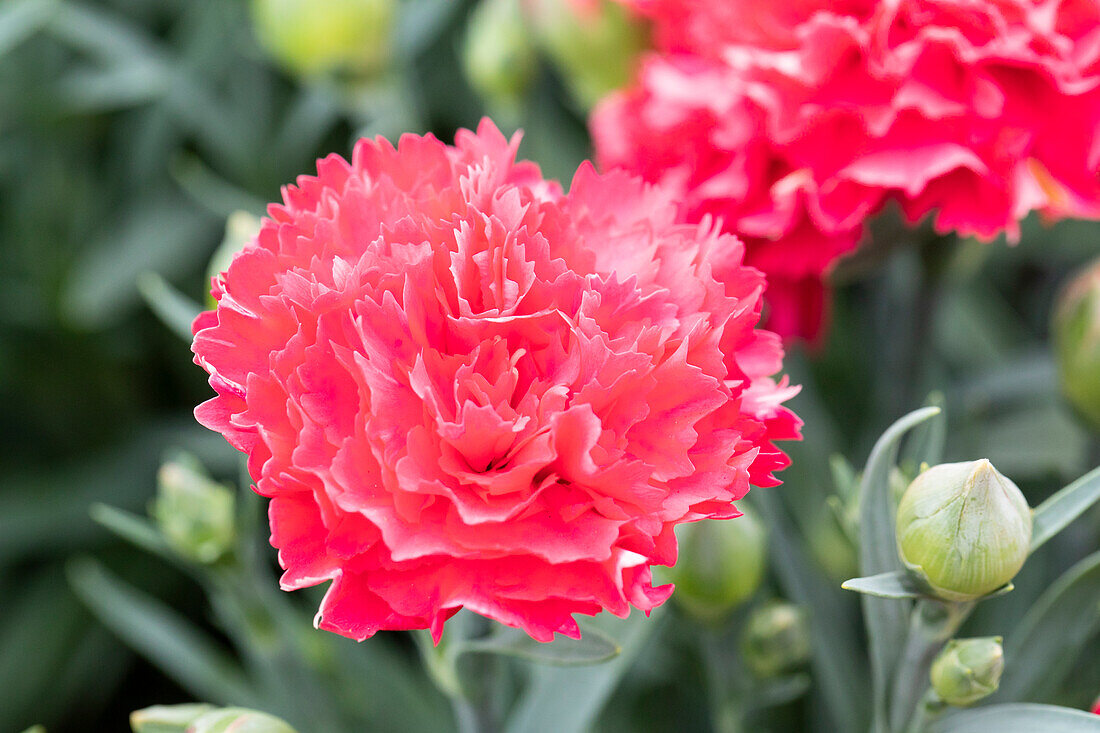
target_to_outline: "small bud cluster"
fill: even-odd
[[[950,641],[934,661],[931,671],[931,687],[943,702],[956,706],[969,706],[987,697],[998,689],[1004,666],[1004,660],[1001,637],[986,637]]]

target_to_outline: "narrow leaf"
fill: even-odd
[[[37,31],[48,22],[57,5],[57,0],[17,0],[0,5],[0,57]]]
[[[1096,468],[1053,495],[1034,510],[1034,517],[1031,550],[1032,554],[1050,539],[1100,500],[1100,468]]]
[[[590,626],[584,629],[581,639],[558,638],[549,643],[537,642],[521,630],[507,628],[484,639],[464,641],[455,653],[490,653],[516,657],[539,663],[560,666],[581,666],[601,663],[616,657],[621,651],[619,645],[607,635]]]
[[[125,642],[198,697],[222,704],[239,704],[262,707],[263,705],[233,662],[207,635],[165,604],[138,591],[113,575],[91,558],[71,561],[68,570],[70,584],[80,598],[104,624]]]
[[[903,569],[897,554],[894,522],[895,508],[889,485],[889,477],[896,464],[900,442],[907,432],[940,413],[940,408],[932,406],[916,410],[898,420],[885,431],[873,448],[864,471],[860,489],[860,570],[866,577]],[[862,602],[870,646],[875,726],[880,730],[885,728],[886,699],[899,652],[905,643],[910,609],[909,604],[895,600],[864,596]]]
[[[1043,699],[1054,691],[1069,671],[1087,641],[1100,627],[1100,551],[1082,560],[1068,570],[1043,593],[1015,628],[1006,637],[1004,646],[1006,667],[997,696],[1005,700]]]
[[[920,585],[908,572],[902,570],[889,572],[867,577],[854,578],[844,582],[841,587],[846,590],[880,598],[895,599],[914,599],[928,596],[928,590]]]
[[[174,333],[189,344],[193,339],[191,324],[202,309],[200,305],[181,293],[158,274],[154,272],[144,272],[138,278],[137,283],[140,294],[155,315]]]
[[[931,733],[1041,733],[1100,733],[1100,716],[1063,707],[1034,704],[1004,704],[954,712],[931,725]]]
[[[661,625],[663,614],[660,608],[647,618],[638,612],[624,620],[613,618],[599,618],[593,621],[606,634],[610,634],[621,641],[622,653],[608,663],[585,668],[567,668],[544,666],[534,668],[530,683],[518,700],[504,728],[504,733],[583,733],[590,729],[621,678]]]
[[[853,629],[854,612],[849,613],[843,593],[820,575],[807,559],[802,538],[795,530],[778,497],[769,491],[755,491],[750,494],[754,506],[760,509],[770,531],[769,550],[777,575],[785,593],[793,602],[813,610],[809,617],[811,629],[813,678],[820,687],[836,730],[853,731],[865,728],[864,695],[853,695],[851,690],[866,690],[868,681],[860,650],[861,645]]]
[[[157,555],[171,557],[171,554],[162,536],[155,526],[147,519],[105,504],[95,504],[90,508],[90,513],[94,521],[105,527],[121,538],[140,548]]]

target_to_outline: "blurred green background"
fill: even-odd
[[[52,731],[124,730],[131,709],[211,695],[187,657],[164,647],[152,665],[103,625],[72,589],[111,589],[118,578],[189,619],[225,657],[248,657],[249,650],[225,637],[194,577],[119,540],[91,519],[90,506],[100,502],[144,515],[155,492],[157,467],[170,449],[187,449],[222,480],[237,480],[238,459],[221,438],[198,427],[190,411],[210,393],[184,342],[153,314],[137,286],[142,274],[155,273],[189,299],[204,301],[209,260],[223,238],[226,218],[237,209],[259,214],[280,189],[329,151],[347,155],[359,135],[435,132],[444,141],[489,113],[506,129],[526,129],[522,153],[565,182],[589,151],[583,116],[591,85],[575,58],[601,63],[589,47],[567,64],[559,41],[540,45],[496,27],[480,32],[514,56],[466,62],[480,95],[463,74],[467,28],[477,4],[469,0],[402,0],[358,67],[327,71],[295,65],[293,49],[280,63],[261,45],[244,0],[0,0],[0,484],[0,732],[43,722]],[[1097,441],[1062,403],[1048,346],[1049,315],[1057,291],[1069,273],[1095,255],[1100,226],[1069,221],[1050,229],[1028,220],[1020,245],[941,242],[922,230],[904,231],[888,213],[875,227],[875,244],[836,272],[839,289],[830,339],[824,348],[792,347],[787,370],[805,389],[792,405],[806,421],[805,442],[790,449],[795,462],[777,494],[796,546],[830,573],[832,601],[849,614],[839,636],[860,647],[854,600],[835,587],[852,569],[852,549],[822,509],[834,489],[828,466],[835,453],[860,466],[885,425],[938,390],[950,418],[947,459],[989,458],[1027,492],[1032,504],[1098,463]],[[602,717],[600,730],[707,730],[691,626],[673,612],[669,630],[640,658]],[[394,635],[361,645],[330,637],[321,646],[376,671],[403,668],[428,724],[449,726],[441,700],[411,663],[414,653],[406,638]],[[1052,576],[1096,545],[1097,516],[1067,532],[1025,568],[1016,593],[994,604],[1002,621],[1017,618]],[[1083,707],[1100,688],[1100,669],[1083,663],[1056,701]],[[274,591],[273,552],[263,552],[263,528],[252,531],[264,589]],[[810,714],[812,702],[778,714],[793,729],[828,730]],[[367,705],[360,712],[380,731],[417,728]],[[176,626],[141,626],[155,648]],[[315,598],[278,600],[308,619]],[[519,78],[491,77],[498,64],[526,69]],[[147,623],[126,605],[114,625]],[[263,506],[243,493],[243,512],[262,519]],[[337,722],[300,730],[341,730]]]

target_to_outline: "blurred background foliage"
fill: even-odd
[[[200,573],[167,550],[158,557],[119,540],[102,522],[157,548],[146,523],[91,507],[102,503],[144,516],[155,494],[157,468],[171,451],[188,450],[219,480],[237,483],[238,459],[221,438],[198,427],[189,411],[210,392],[185,343],[155,317],[141,296],[168,285],[197,303],[205,299],[207,265],[234,210],[260,214],[284,185],[330,151],[347,155],[359,135],[435,132],[444,141],[490,112],[503,127],[527,130],[521,153],[566,182],[589,150],[583,115],[603,81],[583,77],[609,48],[598,38],[546,32],[538,44],[524,27],[485,21],[473,0],[396,0],[391,22],[353,69],[318,69],[295,61],[299,46],[272,57],[280,41],[257,30],[244,0],[1,0],[0,5],[0,548],[0,731],[44,722],[51,731],[122,730],[133,708],[197,699],[267,708],[308,731],[448,729],[446,702],[420,670],[409,638],[388,634],[361,645],[311,629],[307,621],[317,598],[280,595],[259,499],[239,492],[240,555],[218,572]],[[874,244],[837,269],[833,327],[825,345],[793,345],[786,369],[805,388],[792,405],[806,421],[805,442],[789,447],[794,463],[760,508],[773,545],[768,579],[752,606],[779,594],[814,608],[810,624],[846,656],[863,658],[856,599],[838,588],[855,571],[855,550],[844,528],[847,465],[861,466],[874,440],[894,418],[934,397],[949,415],[945,459],[989,458],[1024,489],[1032,505],[1100,461],[1096,439],[1061,400],[1047,334],[1052,304],[1067,275],[1097,253],[1098,225],[1071,221],[1049,228],[1029,219],[1019,244],[944,241],[922,229],[905,231],[889,213],[875,225]],[[674,608],[652,623],[651,641],[613,673],[623,680],[599,718],[598,730],[708,730],[704,665],[738,676],[736,655],[722,654],[747,611],[723,627],[703,631]],[[983,628],[1010,628],[1055,575],[1098,546],[1096,511],[1045,547],[1017,579],[1017,592],[984,605],[973,621]],[[819,680],[804,703],[784,704],[806,691],[803,681],[774,692],[773,730],[830,730],[834,720],[814,713],[823,694]],[[1079,660],[1045,693],[1050,700],[1082,708],[1100,689],[1100,668]],[[644,44],[644,29],[606,41],[630,54]],[[1100,659],[1096,623],[1090,620],[1081,660]],[[505,54],[485,59],[485,43],[499,43]],[[797,580],[814,565],[822,572],[809,584]],[[540,671],[537,684],[565,684]]]

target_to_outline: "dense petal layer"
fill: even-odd
[[[194,351],[218,395],[195,411],[198,419],[247,453],[257,492],[270,497],[270,520],[287,590],[331,580],[316,625],[361,640],[383,629],[429,628],[438,636],[446,619],[463,607],[524,630],[538,640],[579,633],[573,613],[647,611],[665,599],[671,588],[653,588],[649,565],[675,562],[675,523],[730,516],[751,482],[770,486],[787,461],[775,442],[799,437],[799,420],[781,404],[795,391],[771,378],[781,367],[782,347],[775,335],[758,330],[764,275],[742,264],[743,246],[707,225],[680,225],[671,194],[622,173],[601,176],[588,164],[579,169],[567,196],[529,163],[514,162],[516,146],[486,121],[476,133],[461,131],[452,148],[431,137],[403,136],[396,149],[384,140],[360,140],[350,163],[334,155],[319,162],[317,177],[301,177],[270,210],[259,234],[212,284],[218,308],[196,319]]]
[[[868,0],[728,3],[723,0],[623,0],[654,18],[661,51],[645,61],[634,85],[604,101],[594,114],[591,125],[602,167],[624,167],[648,180],[678,187],[687,221],[719,217],[725,231],[738,235],[749,249],[745,261],[765,271],[771,284],[769,327],[786,335],[814,336],[822,321],[826,303],[821,282],[834,262],[859,244],[866,219],[893,200],[912,223],[931,214],[936,230],[990,238],[1006,231],[1014,238],[1019,220],[1034,210],[1049,218],[1100,216],[1100,4],[1070,0]]]

